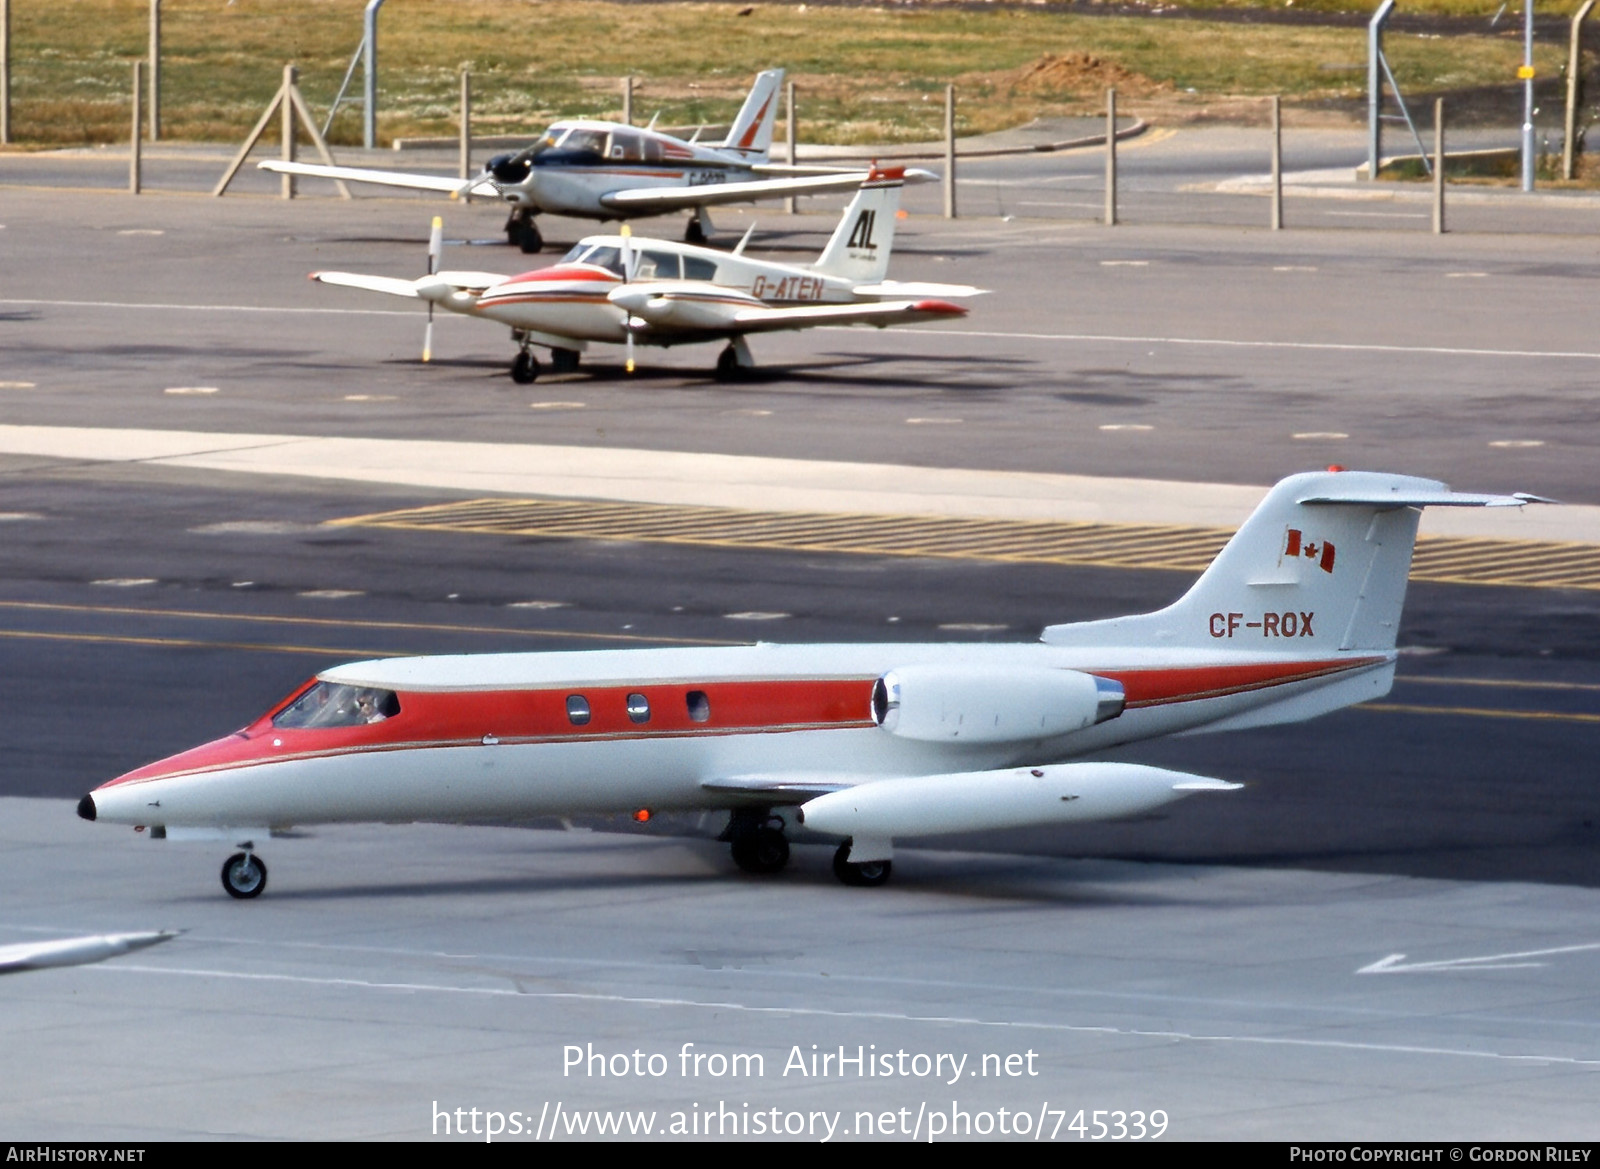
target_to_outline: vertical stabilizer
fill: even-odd
[[[904,178],[904,167],[880,169],[875,166],[845,211],[836,229],[813,268],[819,274],[847,279],[857,283],[878,283],[887,275]]]
[[[1520,506],[1528,497],[1456,494],[1437,481],[1385,474],[1335,471],[1296,475],[1277,483],[1195,584],[1174,604],[1152,614],[1047,628],[1043,640],[1064,645],[1144,645],[1326,655],[1337,651],[1384,652],[1394,649],[1421,508],[1427,506]]]
[[[747,162],[766,161],[773,139],[779,94],[784,76],[784,69],[773,69],[759,73],[721,148],[740,152],[748,156]]]

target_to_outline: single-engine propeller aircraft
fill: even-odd
[[[628,235],[586,237],[555,265],[510,277],[473,271],[435,271],[441,248],[441,222],[435,217],[429,250],[429,275],[412,280],[334,271],[312,273],[311,280],[427,301],[430,325],[434,306],[510,325],[518,350],[510,374],[521,384],[535,381],[541,370],[531,348],[549,347],[555,372],[572,372],[590,342],[624,344],[632,371],[634,343],[658,346],[727,341],[716,367],[718,378],[731,378],[755,364],[745,339],[748,334],[829,325],[861,324],[881,327],[962,316],[967,310],[948,299],[969,297],[986,291],[966,285],[886,281],[904,175],[902,168],[873,169],[862,183],[816,263],[806,266],[759,261],[743,254],[750,232],[732,253]],[[424,345],[424,361],[431,352],[431,331]]]
[[[238,899],[259,895],[268,876],[254,846],[273,830],[324,822],[494,819],[623,811],[728,810],[733,859],[746,871],[777,872],[789,860],[788,823],[841,839],[833,869],[846,884],[879,885],[889,877],[895,840],[937,834],[1132,816],[1196,792],[1222,792],[1240,784],[1128,762],[1066,761],[1154,736],[1295,722],[1386,694],[1394,678],[1397,630],[1421,507],[1522,505],[1535,497],[1456,494],[1436,481],[1387,474],[1336,471],[1296,475],[1277,484],[1195,584],[1175,603],[1151,614],[1047,627],[1037,644],[836,644],[437,656],[356,662],[324,671],[237,733],[127,773],[82,797],[82,818],[149,827],[156,838],[206,832],[242,848],[222,866],[223,887]]]
[[[257,164],[269,171],[463,195],[486,195],[511,207],[505,227],[508,242],[531,254],[540,251],[544,242],[533,217],[542,213],[609,221],[691,210],[685,240],[703,244],[711,230],[708,207],[798,195],[850,191],[866,177],[862,169],[778,164],[769,161],[783,69],[760,72],[724,142],[714,146],[624,124],[582,119],[557,121],[528,148],[491,157],[479,176],[466,180],[436,175],[269,160]],[[918,169],[909,175],[913,183],[936,177]]]

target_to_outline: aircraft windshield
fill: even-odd
[[[319,682],[272,719],[274,727],[281,729],[310,729],[354,726],[382,721],[399,713],[400,707],[395,692],[383,689]]]
[[[581,128],[573,128],[561,139],[559,146],[563,151],[585,152],[601,156],[605,153],[608,135],[605,131]]]

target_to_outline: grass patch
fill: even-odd
[[[933,140],[941,134],[943,84],[960,85],[959,133],[976,133],[1022,124],[1036,117],[1095,112],[1110,77],[1130,110],[1157,110],[1170,119],[1194,115],[1219,97],[1282,94],[1291,106],[1358,108],[1364,85],[1364,29],[1071,15],[1046,5],[978,10],[955,4],[881,8],[761,3],[745,18],[729,3],[614,4],[595,0],[401,0],[380,10],[379,137],[452,134],[461,67],[474,70],[474,124],[479,133],[533,133],[558,116],[621,116],[620,76],[636,76],[635,115],[678,125],[730,120],[756,69],[782,64],[799,86],[803,141],[838,142]],[[299,65],[303,93],[319,118],[327,111],[361,35],[361,6],[348,0],[164,0],[162,133],[173,140],[240,140],[276,90],[285,61]],[[12,0],[14,138],[29,146],[102,143],[127,137],[131,61],[146,52],[147,0]],[[1486,31],[1438,38],[1390,33],[1386,50],[1401,82],[1412,95],[1504,84],[1508,119],[1518,116],[1513,80],[1521,43]],[[334,143],[360,141],[360,107],[345,107],[332,127]],[[1465,12],[1460,0],[1408,0],[1408,11]],[[1559,81],[1561,50],[1540,46],[1539,73]]]

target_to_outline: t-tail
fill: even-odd
[[[748,162],[766,162],[773,138],[780,91],[784,76],[784,69],[773,69],[759,73],[721,148],[745,155]]]
[[[903,167],[881,168],[874,166],[843,214],[836,229],[813,268],[819,274],[843,278],[859,284],[873,284],[883,281],[888,270],[905,171]]]
[[[1459,494],[1438,481],[1370,472],[1331,471],[1295,475],[1276,484],[1189,591],[1170,606],[1149,614],[1046,628],[1042,640],[1053,645],[1095,647],[1145,645],[1167,649],[1258,654],[1325,664],[1331,674],[1370,664],[1362,687],[1323,687],[1320,702],[1327,710],[1385,693],[1392,679],[1396,642],[1421,509],[1427,506],[1514,506],[1543,501],[1534,496]],[[1292,712],[1267,709],[1246,721],[1215,724],[1215,728],[1282,721]],[[1294,718],[1312,713],[1296,708]]]

